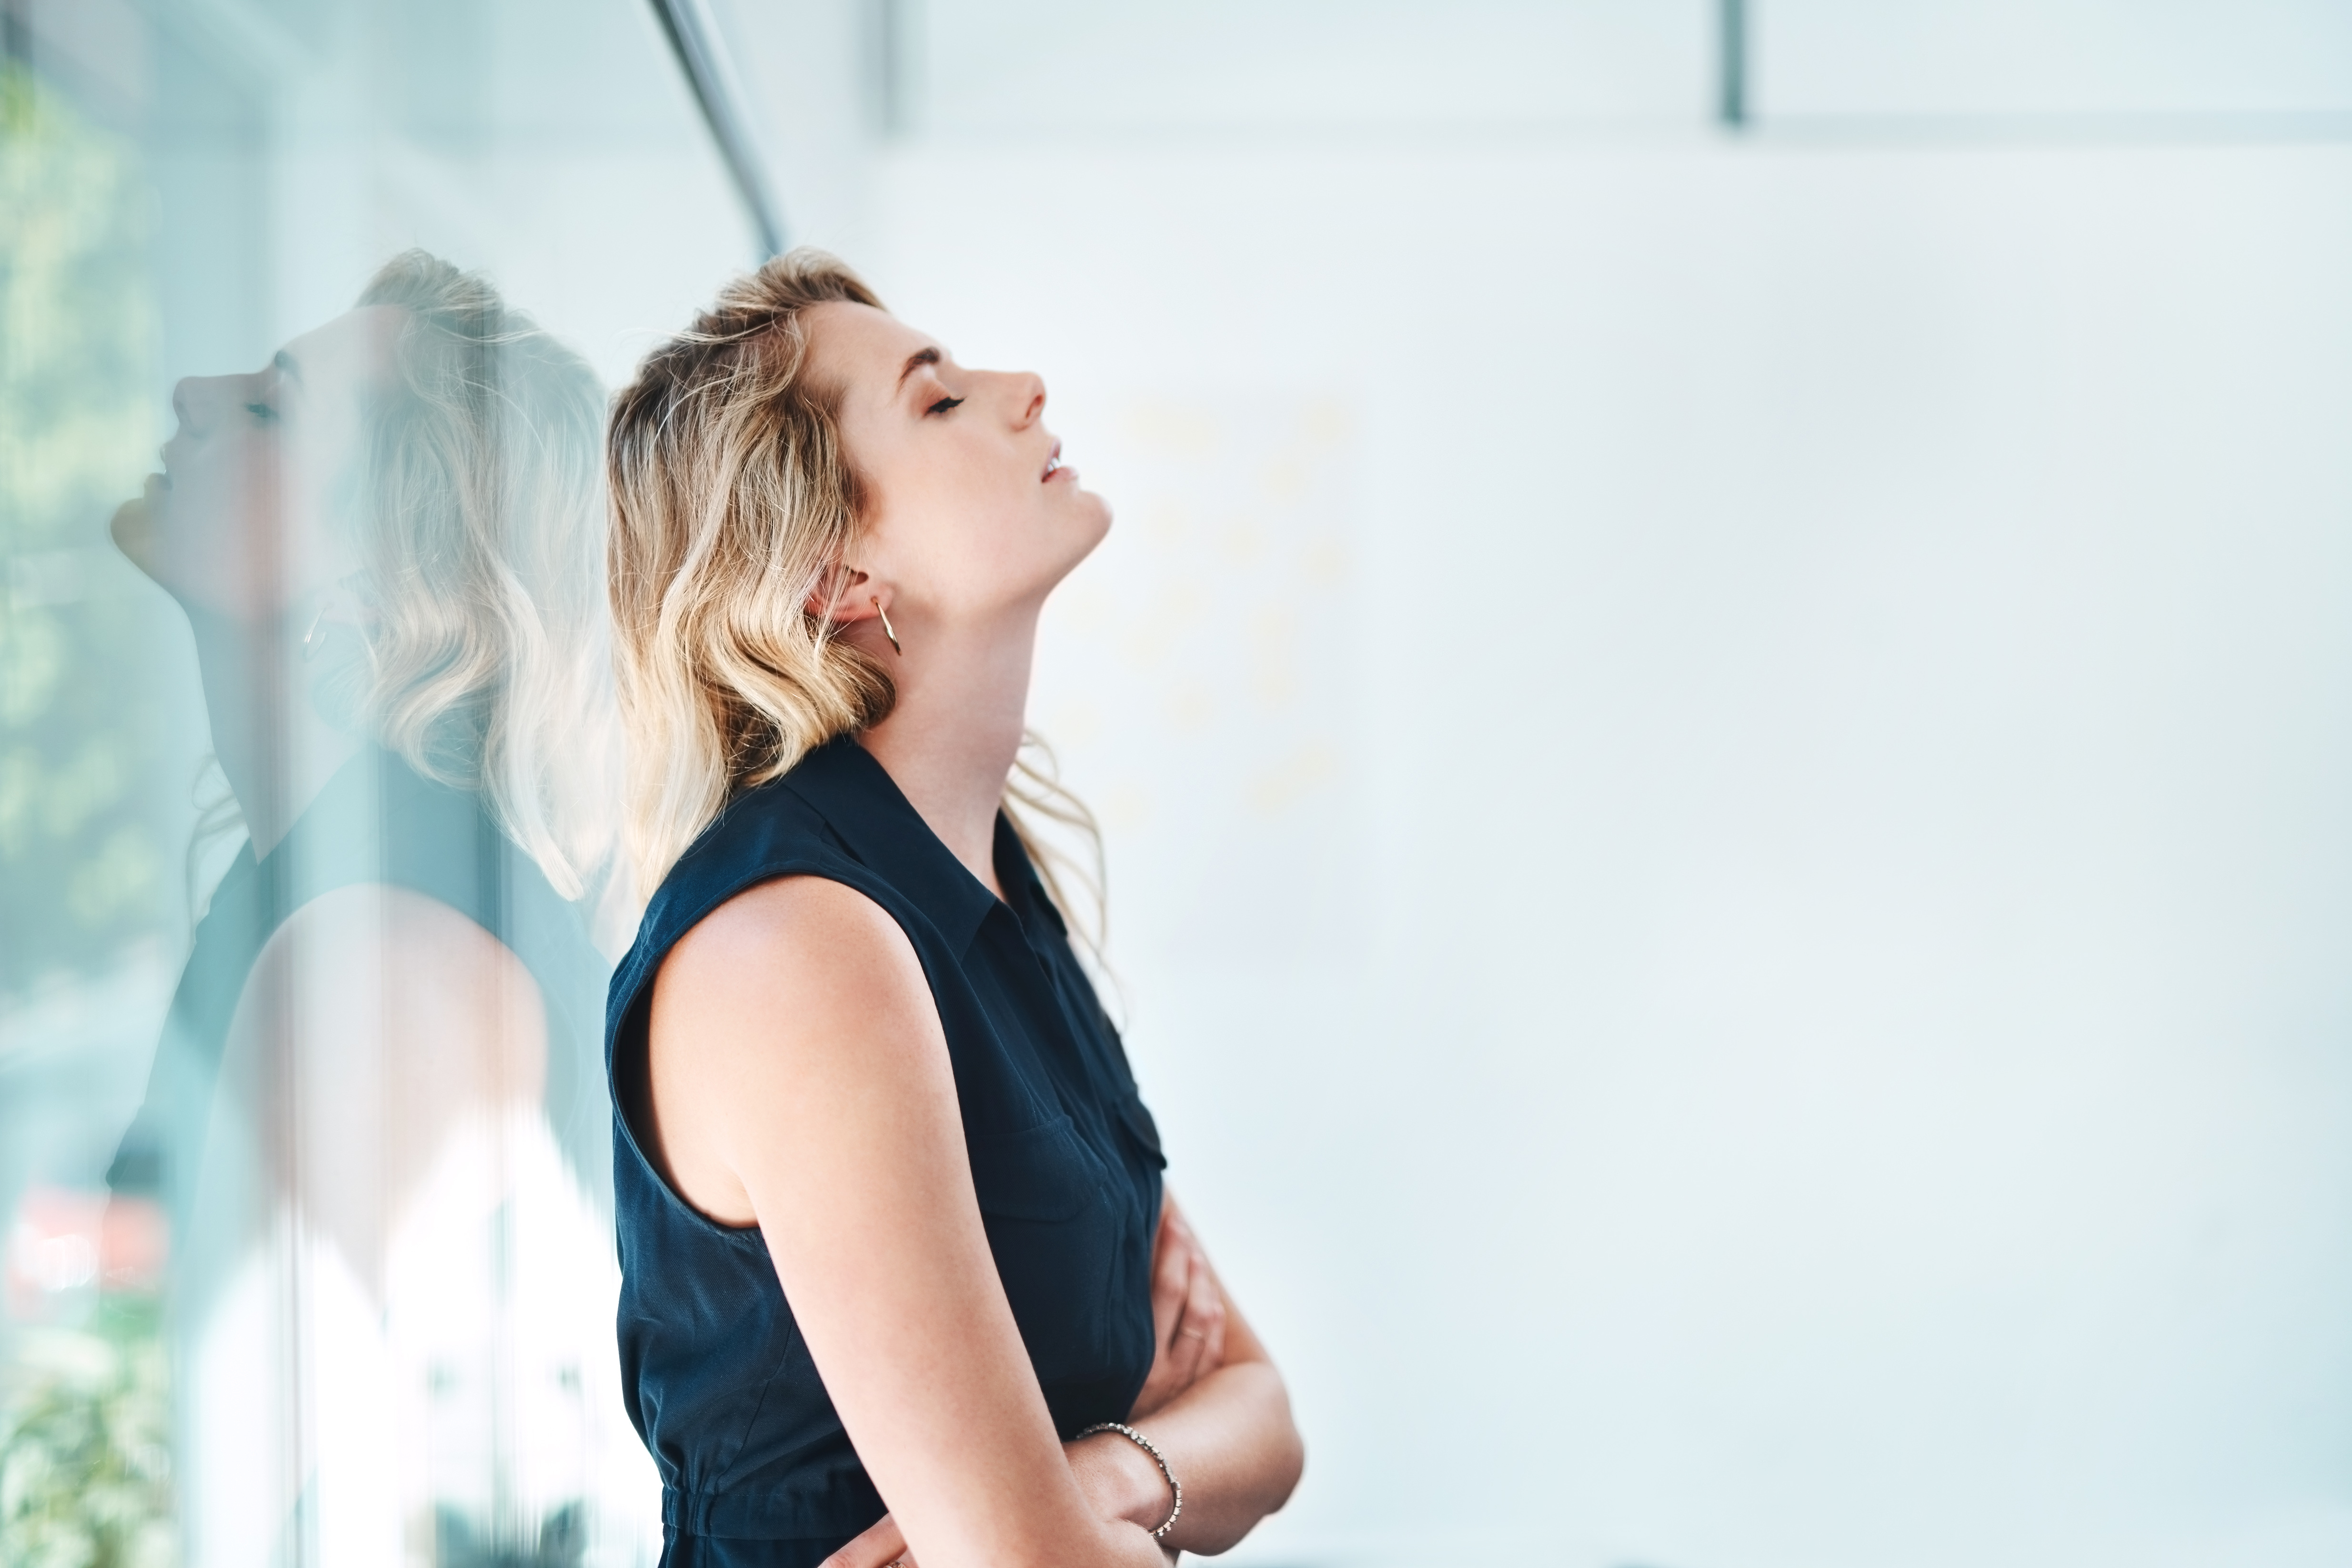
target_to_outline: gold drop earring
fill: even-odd
[[[903,657],[903,649],[896,635],[886,611],[882,607],[877,597],[869,600],[877,611],[887,638],[896,653]]]

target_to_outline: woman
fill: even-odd
[[[117,1191],[159,1188],[173,1221],[182,1534],[194,1563],[270,1561],[307,1536],[333,1562],[393,1562],[436,1540],[444,1560],[478,1537],[578,1538],[584,1500],[610,1489],[581,1453],[602,1336],[571,1300],[605,1270],[593,1215],[609,1188],[609,1113],[593,1062],[603,969],[579,908],[611,840],[609,647],[599,553],[601,389],[589,367],[469,273],[414,251],[383,268],[352,311],[295,338],[256,372],[181,381],[164,468],[113,520],[118,546],[177,602],[192,626],[215,755],[249,840],[215,891],[170,1012],[143,1106],[110,1177]]]
[[[632,757],[627,827],[642,885],[659,888],[610,994],[625,1395],[663,1472],[668,1565],[856,1568],[1160,1563],[1163,1552],[1223,1551],[1288,1497],[1303,1461],[1281,1379],[1161,1192],[1159,1142],[1123,1054],[1006,805],[1043,600],[1108,531],[1108,509],[1062,465],[1036,376],[971,371],[897,319],[838,261],[803,249],[730,286],[691,330],[655,353],[616,404],[608,441],[619,695]]]

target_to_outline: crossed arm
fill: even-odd
[[[999,1280],[975,1199],[944,1035],[918,958],[896,922],[860,893],[821,879],[793,878],[752,888],[708,917],[672,950],[654,984],[649,1037],[650,1149],[684,1196],[722,1223],[759,1225],[826,1388],[892,1515],[837,1557],[841,1568],[876,1568],[907,1552],[927,1568],[1165,1568],[1161,1546],[1149,1532],[1167,1514],[1167,1486],[1147,1455],[1113,1435],[1060,1445]],[[1171,1205],[1156,1258],[1154,1307],[1163,1349],[1137,1412],[1185,1487],[1185,1506],[1167,1547],[1221,1552],[1287,1498],[1302,1453],[1280,1379]]]

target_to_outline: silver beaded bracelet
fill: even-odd
[[[1181,1486],[1159,1449],[1137,1429],[1120,1423],[1105,1421],[1080,1431],[1073,1441],[1104,1432],[1115,1432],[1139,1446],[1154,1460],[1171,1489],[1172,1504],[1166,1520],[1150,1533],[1156,1539],[1163,1539],[1177,1521],[1182,1504]]]

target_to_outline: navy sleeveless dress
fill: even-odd
[[[813,752],[783,778],[740,795],[666,878],[610,987],[607,1054],[614,1097],[614,1197],[623,1278],[618,1322],[625,1398],[664,1480],[665,1568],[812,1568],[886,1511],[813,1365],[758,1228],[720,1226],[686,1204],[646,1159],[634,1130],[645,1124],[646,1017],[653,977],[673,944],[718,905],[759,882],[791,875],[822,876],[862,892],[898,921],[922,963],[945,1030],[979,1205],[1006,1295],[1059,1434],[1128,1415],[1153,1361],[1149,1275],[1164,1161],[1121,1047],[1014,832],[1000,815],[993,850],[1001,902],[940,843],[872,755],[845,736]]]
[[[598,999],[606,988],[606,965],[593,947],[582,910],[556,893],[535,863],[499,830],[479,795],[428,781],[391,751],[368,744],[339,769],[268,855],[256,858],[249,844],[241,849],[214,891],[172,1002],[141,1109],[122,1140],[107,1179],[114,1192],[161,1197],[171,1215],[175,1238],[189,1233],[193,1189],[233,1015],[251,972],[270,938],[299,909],[326,893],[363,884],[399,887],[434,899],[482,927],[520,959],[540,988],[549,1031],[545,1108],[557,1141],[583,1191],[601,1209],[609,1191],[609,1104],[598,1068]],[[194,1284],[184,1258],[173,1264],[182,1286]]]

